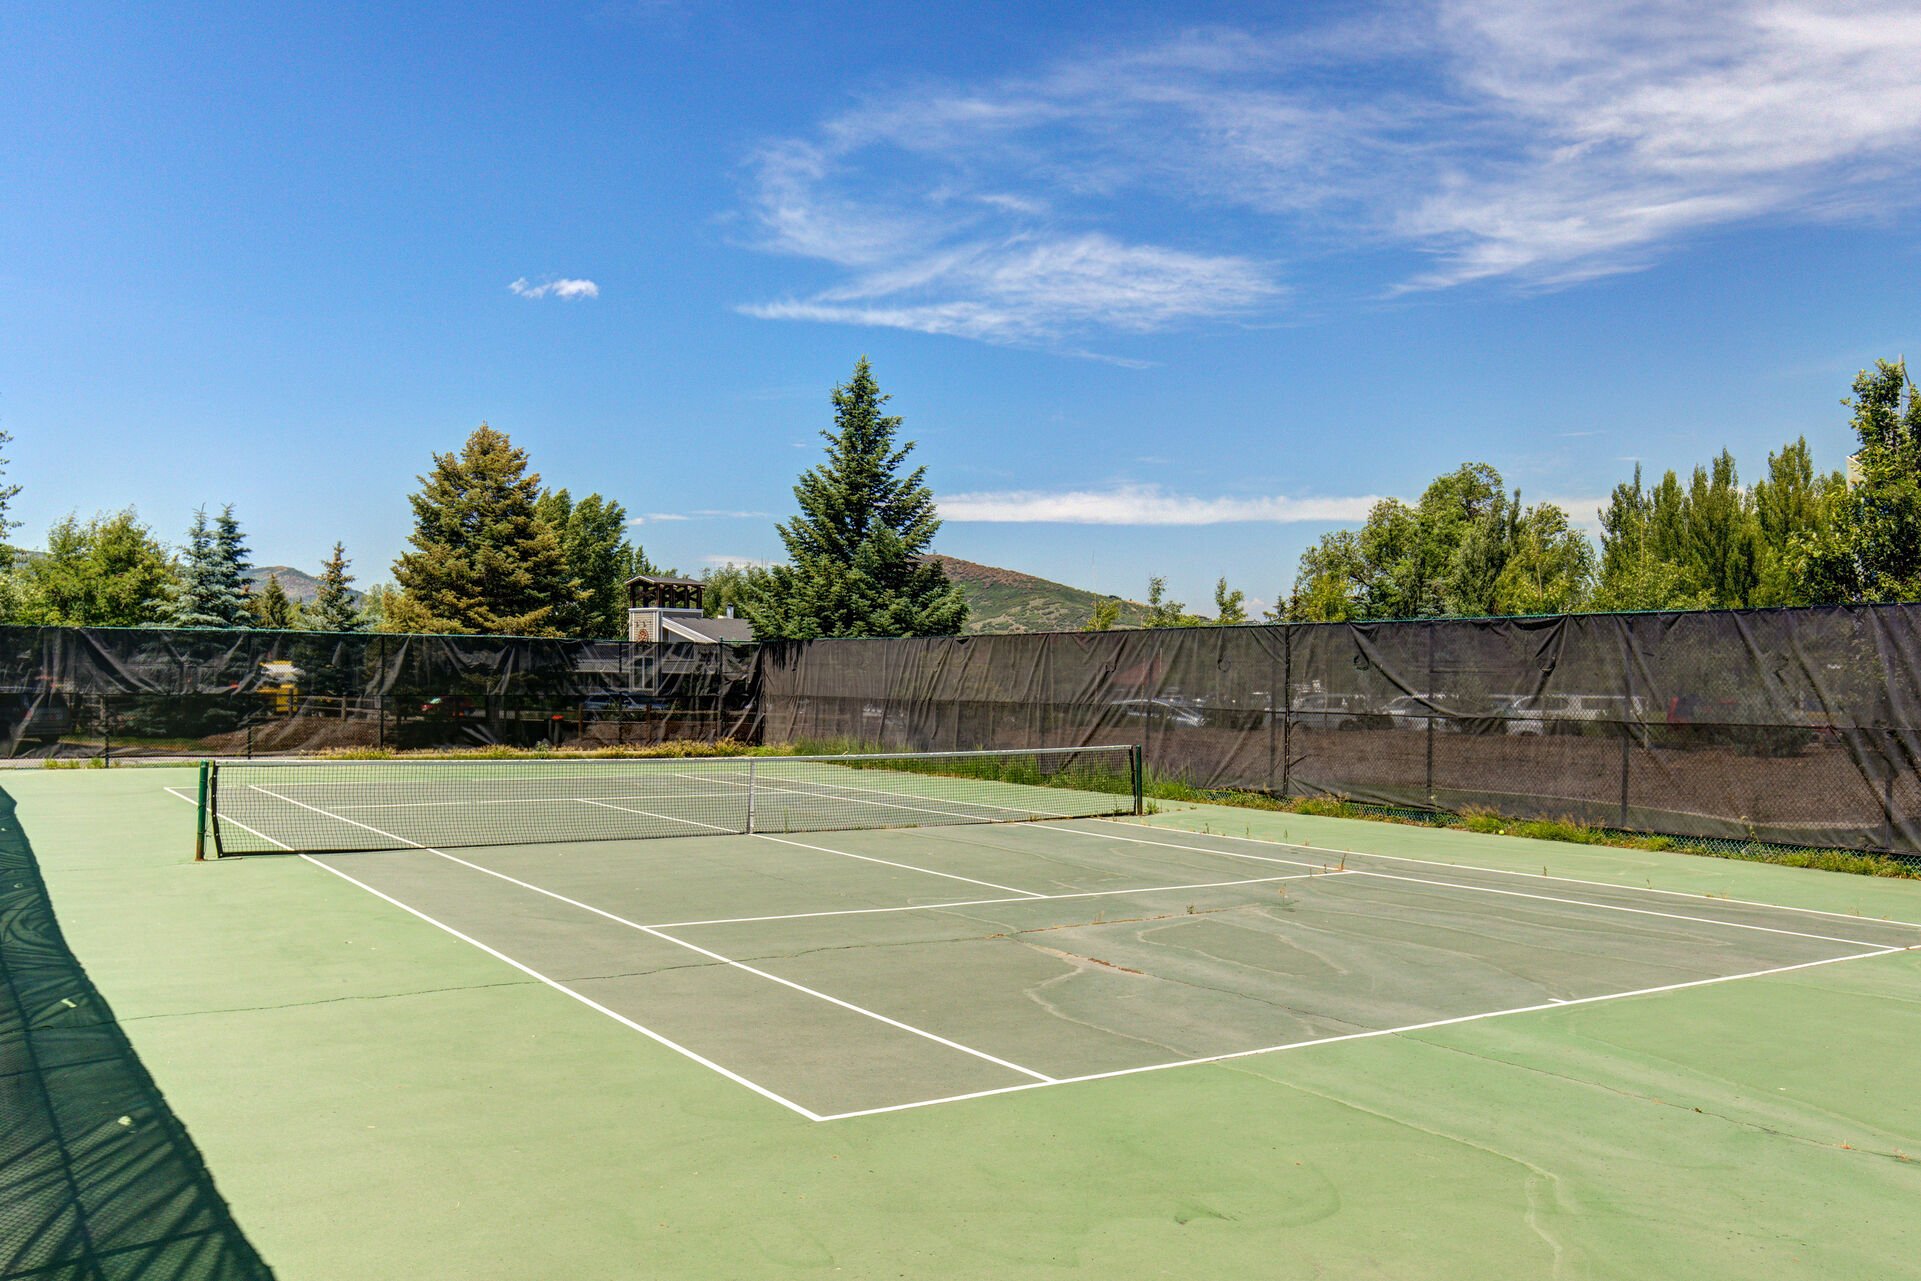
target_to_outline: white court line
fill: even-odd
[[[328,812],[287,797],[277,798],[368,830],[380,836],[486,874],[725,964],[839,1007],[1042,1082],[1050,1082],[1055,1078],[806,986],[591,905],[422,844]],[[276,795],[269,789],[262,789],[267,795]]]
[[[717,832],[735,835],[751,835],[768,840],[852,859],[884,865],[942,878],[954,880],[1032,897],[1043,897],[1035,892],[909,864],[781,838],[761,833],[747,833],[740,830],[613,804],[607,801],[579,798],[583,803],[709,828]]]
[[[301,853],[301,858],[467,943],[598,1012],[740,1085],[813,1121],[822,1121],[825,1117],[725,1067],[625,1016],[494,948],[329,865]]]
[[[1560,1000],[1398,1026],[1114,1070],[1060,1078],[1048,1083],[1021,1084],[905,1103],[824,1115],[822,1121],[837,1121],[1043,1088],[1047,1085],[1069,1085],[1214,1063],[1317,1046],[1404,1034],[1509,1016],[1633,998],[1771,975],[1904,952],[1909,949],[1883,947],[1868,951],[1775,967],[1620,992]]]
[[[298,853],[300,859],[346,881],[419,919],[488,954],[603,1015],[708,1069],[812,1121],[822,1121],[823,1116],[741,1075],[649,1028],[597,1002],[581,993],[480,941],[310,855]],[[285,844],[238,823],[242,828],[266,841],[290,850]],[[164,790],[196,806],[197,800],[167,786]]]
[[[1370,878],[1403,881],[1471,892],[1531,899],[1608,911],[1673,919],[1787,936],[1815,939],[1864,947],[1883,946],[1872,941],[1815,934],[1775,927],[1569,898],[1565,898],[1434,879],[1428,879],[1347,867],[1349,873]],[[1152,841],[1139,838],[1111,837],[1107,833],[1064,827],[1059,829],[1098,839],[1119,839],[1147,845],[1217,854],[1225,857],[1257,859],[1261,861],[1287,864],[1295,861],[1196,846]],[[1359,857],[1370,857],[1362,852],[1350,852]]]
[[[928,797],[917,793],[821,780],[787,780],[810,786],[869,792],[910,799],[927,800],[938,803],[965,805],[1014,813],[1031,814],[1044,813],[1032,807],[1000,805],[984,801]],[[1100,816],[1061,812],[1046,814],[1046,817],[1066,819]],[[1002,784],[1006,786],[1029,786],[1043,789],[1047,785]],[[999,780],[967,780],[961,776],[966,781],[995,783]],[[927,777],[953,777],[949,776],[932,775]],[[698,775],[684,775],[691,778],[698,778]],[[778,762],[779,757],[769,758]],[[1084,796],[1090,793],[1080,792]],[[1079,789],[1064,789],[1074,791]]]
[[[571,798],[581,803],[705,828],[719,833],[738,835],[743,834],[740,829],[727,827],[612,803],[608,800],[589,798]]]
[[[1360,869],[1347,869],[1357,875],[1373,879],[1383,879],[1509,897],[1513,897],[1713,925],[1864,947],[1887,946],[1864,940],[1824,935],[1741,922],[1561,897]]]
[[[341,803],[336,808],[342,810],[364,810],[463,807],[489,805],[565,804],[585,799],[570,795],[424,801]],[[731,799],[738,793],[701,792],[703,793],[676,792],[629,795],[617,794],[597,799],[609,801],[653,801],[660,802]],[[250,789],[259,790],[259,784],[245,784]]]
[[[1128,821],[1093,815],[1090,820],[1131,828],[1179,833],[1196,837],[1237,841],[1280,848],[1309,851],[1320,855],[1337,854],[1415,864],[1432,869],[1456,869],[1539,880],[1542,875],[1528,871],[1394,855],[1366,850],[1344,850],[1295,842],[1220,833],[1202,833],[1183,828],[1157,826],[1151,823]],[[1685,891],[1549,874],[1546,879],[1615,890],[1688,898],[1859,922],[1863,921],[1920,930],[1921,923],[1866,916],[1861,914],[1783,905],[1695,891]],[[1208,850],[1212,852],[1232,856],[1232,851]]]
[[[719,782],[763,792],[777,792],[928,814],[951,818],[964,818],[984,822],[997,821],[988,816],[956,809],[935,809],[922,805],[913,805],[837,795],[831,792],[807,791],[792,787],[784,787],[758,779],[752,784],[721,779],[706,779],[700,781]],[[859,788],[844,784],[818,783],[811,780],[791,780],[801,782],[805,786],[867,791],[942,804],[1004,811],[1042,818],[1065,819],[1091,817],[1083,814],[1043,812],[1038,809],[1006,806],[968,800],[939,798],[872,788]],[[682,774],[682,777],[700,779],[700,775]]]
[[[1775,967],[1614,993],[1605,993],[1587,997],[1566,999],[1554,998],[1545,1003],[1478,1013],[1393,1027],[1294,1042],[1220,1054],[1165,1062],[1109,1071],[1062,1078],[1040,1078],[1030,1083],[927,1099],[901,1104],[829,1114],[815,1113],[702,1056],[538,973],[521,963],[441,923],[411,907],[305,854],[300,854],[301,858],[358,886],[411,914],[473,945],[571,997],[694,1061],[811,1120],[818,1121],[845,1120],[1006,1094],[1045,1088],[1049,1086],[1082,1083],[1226,1061],[1330,1044],[1398,1035],[1526,1013],[1533,1013],[1645,996],[1808,969],[1838,963],[1900,953],[1908,949],[1889,947],[1875,947],[1868,951]],[[165,789],[191,805],[196,801],[170,787]],[[1585,882],[1608,888],[1635,888],[1617,886],[1602,882]],[[1288,862],[1292,860],[1262,859],[1271,862]],[[1850,919],[1839,913],[1821,913]],[[1401,859],[1400,861],[1425,862],[1417,859]],[[669,939],[690,947],[681,940]],[[1498,871],[1503,869],[1474,869],[1479,870]],[[1144,844],[1161,844],[1144,840]],[[1685,893],[1676,891],[1661,891],[1672,893]],[[1775,905],[1753,904],[1766,907]],[[1225,851],[1202,851],[1220,853]]]
[[[750,834],[758,838],[783,844],[923,873],[934,876],[1006,891],[1033,899],[1040,899],[1048,896],[1037,892],[917,866],[807,843],[759,832]]]
[[[733,918],[723,918],[657,923],[652,928],[668,929],[908,912],[928,912],[965,907],[1109,897],[1266,884],[1349,874],[1335,870],[1322,873],[1298,873],[1289,875],[1189,884],[1153,886],[1004,898],[951,901],[871,908],[829,910]]]

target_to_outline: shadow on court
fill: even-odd
[[[61,934],[29,840],[16,817],[14,799],[0,790],[0,1278],[71,1281],[141,1278],[150,1281],[256,1281],[273,1275],[233,1219],[194,1146]]]

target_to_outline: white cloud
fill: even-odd
[[[1153,485],[1124,485],[1101,490],[1009,491],[952,494],[938,500],[939,515],[946,521],[978,523],[1028,523],[1133,526],[1203,526],[1232,523],[1325,524],[1359,525],[1382,495],[1311,497],[1271,496],[1241,497],[1205,497],[1172,493]],[[1597,513],[1608,501],[1604,498],[1581,497],[1536,499],[1524,494],[1524,503],[1548,502],[1564,509],[1573,523],[1594,532],[1599,528]]]
[[[668,513],[652,512],[634,516],[627,523],[632,526],[666,522],[680,522],[705,519],[729,519],[772,518],[772,513],[757,511],[710,509],[699,509],[684,513]]]
[[[1283,523],[1359,523],[1378,500],[1377,496],[1305,498],[1285,497],[1199,497],[1169,493],[1157,486],[1132,485],[1100,490],[979,492],[949,495],[937,502],[943,520],[963,522],[1191,526],[1244,522]]]
[[[571,301],[599,297],[599,286],[591,280],[566,278],[548,278],[536,284],[523,277],[515,280],[507,287],[518,296],[530,299],[540,299],[548,296]]]
[[[1283,37],[1220,28],[1127,50],[1071,53],[1018,77],[903,87],[759,150],[748,165],[748,203],[760,248],[825,264],[838,275],[829,287],[743,306],[755,317],[886,326],[1065,351],[1085,332],[1142,333],[1272,312],[1289,298],[1277,247],[1317,258],[1351,251],[1376,272],[1384,249],[1416,254],[1427,264],[1361,284],[1387,292],[1440,289],[1497,277],[1539,288],[1645,267],[1688,237],[1742,223],[1893,218],[1921,203],[1921,12],[1908,0],[1633,0],[1601,5],[1544,5],[1535,0],[1411,0],[1372,22]]]

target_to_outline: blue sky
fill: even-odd
[[[1633,465],[1688,467],[1729,446],[1752,479],[1770,449],[1805,432],[1825,467],[1848,452],[1844,396],[1855,369],[1913,349],[1921,157],[1921,12],[1908,3],[1533,4],[970,6],[609,2],[405,7],[42,4],[15,0],[0,18],[0,408],[27,546],[61,515],[135,505],[165,538],[179,540],[196,506],[234,502],[260,561],[313,568],[337,537],[372,584],[404,545],[413,477],[484,418],[527,447],[547,481],[620,499],[650,554],[690,571],[725,558],[774,558],[796,471],[816,460],[831,388],[867,353],[943,503],[942,551],[1132,596],[1158,571],[1193,606],[1221,573],[1264,603],[1286,588],[1303,545],[1466,460],[1490,461],[1528,498],[1567,502],[1581,519]]]

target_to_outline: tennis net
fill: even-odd
[[[311,761],[214,761],[203,764],[201,821],[217,855],[275,852],[317,852],[642,839],[686,835],[800,832],[1054,819],[1138,813],[1142,804],[1139,749],[1121,746],[892,754],[615,759],[479,759]]]

